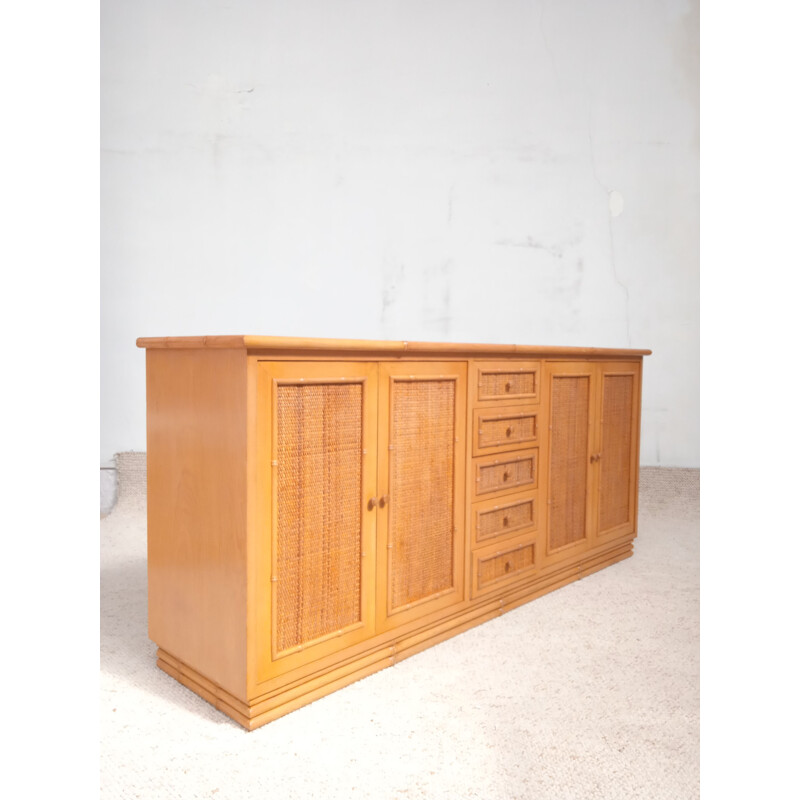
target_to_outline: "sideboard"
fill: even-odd
[[[417,652],[630,555],[636,533],[642,361],[650,350],[306,339],[247,336],[138,338],[147,353],[147,517],[149,637],[158,645],[157,666],[250,730]]]

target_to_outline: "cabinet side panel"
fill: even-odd
[[[246,357],[243,350],[147,350],[148,580],[149,636],[164,650],[238,698],[246,697]]]
[[[586,538],[586,516],[587,472],[589,437],[590,377],[582,375],[554,375],[552,379],[550,471],[549,482],[549,548],[552,550]]]
[[[633,374],[621,375],[604,375],[602,389],[602,459],[600,475],[598,528],[600,532],[631,522],[633,517],[631,491],[632,469],[632,450],[634,439],[634,424],[635,378]]]

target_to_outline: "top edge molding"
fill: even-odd
[[[284,354],[290,352],[302,353],[312,351],[348,351],[384,353],[420,353],[494,355],[564,356],[603,357],[626,356],[645,356],[653,353],[648,349],[524,345],[514,344],[458,343],[364,340],[230,335],[226,336],[165,337],[143,337],[136,340],[137,347],[148,349],[245,349],[249,351],[279,352]]]

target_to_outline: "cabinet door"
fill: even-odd
[[[378,548],[378,578],[377,607],[379,629],[388,629],[463,600],[464,570],[464,529],[466,365],[461,363],[406,363],[380,364]]]
[[[596,531],[599,539],[625,535],[635,530],[638,462],[639,404],[640,380],[639,364],[623,363],[603,363],[598,365],[598,413],[599,425],[596,467],[598,474],[598,487]]]
[[[257,540],[257,579],[258,679],[263,680],[362,640],[374,633],[374,562],[375,513],[367,507],[376,487],[377,365],[366,363],[299,363],[260,362],[258,382],[259,495],[264,498]]]
[[[594,439],[593,406],[596,375],[594,364],[578,362],[549,363],[546,369],[549,430],[547,453],[547,495],[545,560],[552,561],[568,557],[585,549],[590,537],[592,478],[590,459]]]

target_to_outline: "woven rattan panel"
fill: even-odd
[[[510,458],[504,461],[477,465],[476,495],[481,495],[505,489],[536,484],[536,455],[532,454],[521,458]]]
[[[478,588],[482,588],[496,581],[519,572],[534,565],[534,555],[535,545],[530,543],[516,549],[485,559],[481,559],[478,564]]]
[[[599,499],[599,530],[603,531],[626,523],[631,517],[630,501],[632,429],[632,419],[635,388],[633,375],[606,375],[603,380],[602,441],[602,454]]]
[[[362,422],[362,384],[338,384],[280,385],[277,390],[277,461],[276,612],[274,620],[277,653],[314,640],[360,621],[361,614]]]
[[[523,501],[496,509],[478,513],[476,538],[479,542],[509,533],[535,526],[535,511],[533,498],[529,498]]]
[[[536,393],[535,372],[494,372],[482,371],[479,388],[479,399],[486,397],[495,397],[521,395],[532,395]]]
[[[565,376],[553,375],[551,410],[551,432],[549,492],[549,548],[552,550],[585,538],[586,532],[586,512],[590,385],[590,378],[586,376]]]
[[[456,384],[454,380],[437,379],[433,380],[395,380],[392,385],[390,452],[390,477],[389,542],[391,546],[389,568],[391,609],[396,609],[454,586],[454,453]]]

